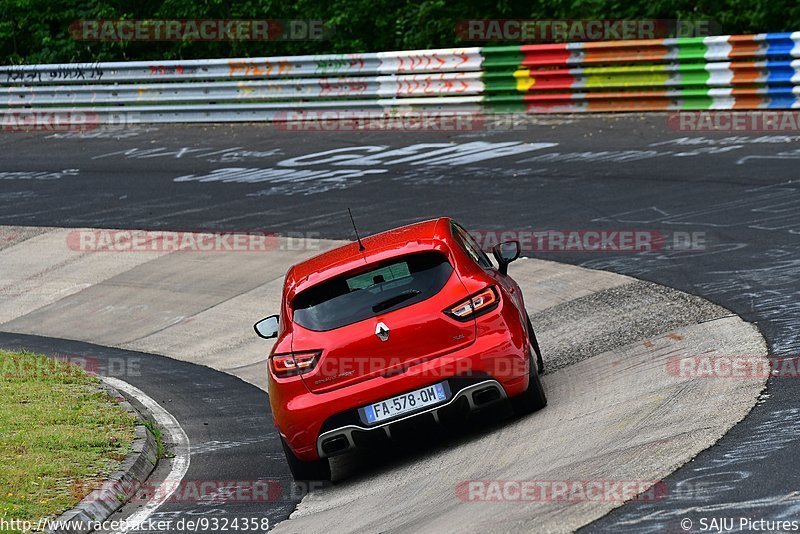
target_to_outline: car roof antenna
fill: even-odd
[[[350,208],[348,208],[348,213],[350,217],[359,246],[359,251],[363,252],[364,251],[366,250],[359,236]]]

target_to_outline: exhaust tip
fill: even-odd
[[[350,446],[348,439],[343,435],[339,435],[327,439],[322,442],[321,447],[322,451],[327,455],[335,454],[347,450]]]
[[[479,406],[485,405],[501,399],[501,395],[495,386],[490,386],[476,391],[472,393],[472,398],[474,405]]]

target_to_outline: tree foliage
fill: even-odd
[[[460,39],[455,29],[459,20],[510,18],[543,19],[678,19],[714,21],[720,33],[746,33],[800,30],[800,3],[768,0],[376,0],[244,0],[237,2],[218,0],[139,0],[132,2],[117,0],[0,0],[0,63],[44,63],[57,62],[262,56],[292,54],[381,51],[489,44],[467,42]],[[329,39],[319,41],[132,42],[91,42],[75,40],[69,32],[70,24],[79,19],[303,19],[323,20],[334,30]]]

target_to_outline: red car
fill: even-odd
[[[261,338],[278,338],[269,358],[269,395],[272,411],[293,476],[298,480],[330,480],[329,457],[392,437],[393,432],[416,428],[424,420],[439,422],[509,399],[518,413],[530,413],[547,405],[539,375],[543,368],[540,351],[517,284],[507,273],[508,264],[520,256],[519,242],[504,242],[493,249],[497,268],[464,229],[449,218],[440,218],[387,231],[327,252],[292,267],[285,277],[280,314],[265,318],[254,326]]]

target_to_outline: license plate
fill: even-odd
[[[443,382],[390,398],[364,407],[359,410],[362,420],[368,424],[373,424],[392,419],[401,415],[419,410],[423,408],[435,405],[447,400],[449,392],[446,382]]]

